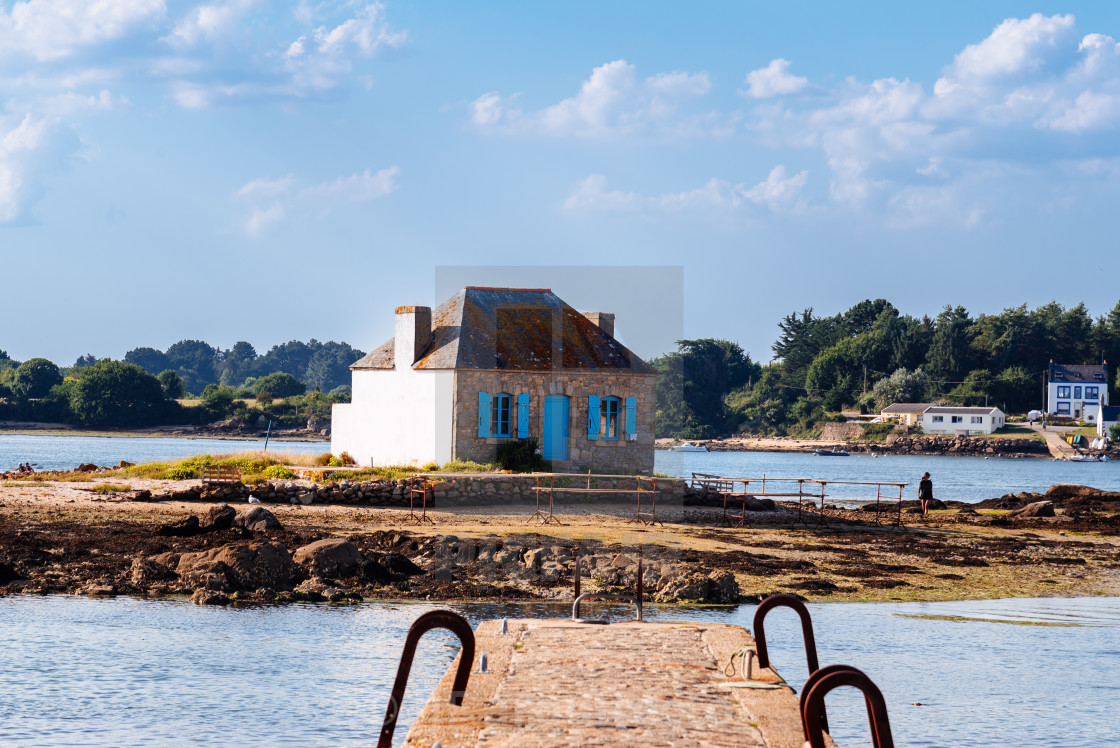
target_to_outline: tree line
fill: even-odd
[[[970,406],[992,405],[1012,414],[1043,406],[1047,364],[1098,364],[1102,361],[1120,363],[1120,302],[1108,313],[1093,319],[1083,303],[1068,309],[1054,301],[1031,309],[1024,305],[990,315],[971,316],[963,306],[948,306],[934,318],[903,315],[889,301],[879,299],[862,301],[840,314],[818,317],[811,308],[784,316],[772,349],[776,360],[764,366],[755,361],[735,343],[712,339],[679,341],[677,351],[650,361],[659,374],[657,435],[702,438],[744,431],[812,437],[844,408],[875,413],[893,402],[930,402]]]
[[[162,424],[194,424],[235,417],[254,422],[263,417],[285,427],[298,427],[308,421],[328,417],[332,403],[350,401],[350,365],[364,354],[345,343],[312,341],[293,341],[272,347],[266,354],[258,355],[252,345],[243,341],[224,351],[200,341],[183,340],[162,351],[151,348],[137,348],[127,352],[122,362],[85,355],[65,369],[42,357],[19,362],[0,349],[0,419],[72,423],[89,427],[138,427]],[[179,401],[191,396],[200,402],[185,405]]]

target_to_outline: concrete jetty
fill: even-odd
[[[510,619],[503,634],[501,620],[484,621],[475,632],[475,659],[461,707],[449,704],[458,658],[453,662],[409,732],[405,745],[412,748],[467,746],[500,746],[512,748],[542,748],[546,746],[679,746],[801,748],[804,742],[798,699],[775,671],[753,665],[750,681],[744,680],[743,663],[756,648],[750,632],[738,626],[689,622],[620,622],[607,625],[563,619]],[[486,653],[486,672],[479,672],[482,654]]]

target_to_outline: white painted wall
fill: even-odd
[[[958,414],[962,419],[962,423],[952,423],[953,413],[925,413],[922,422],[923,433],[955,434],[959,431],[965,431],[989,434],[1005,425],[1006,418],[1004,413],[996,408],[991,414],[980,414],[981,423],[972,423],[972,418],[978,414]],[[933,421],[938,415],[944,420],[940,422]]]
[[[401,370],[358,370],[352,372],[352,403],[333,405],[331,453],[337,455],[344,451],[349,452],[360,466],[381,465],[410,465],[419,466],[432,461],[443,463],[451,460],[453,371],[425,371],[408,368]]]
[[[1073,417],[1080,410],[1084,419],[1086,410],[1091,411],[1095,418],[1095,410],[1089,406],[1109,405],[1108,396],[1108,387],[1106,382],[1094,382],[1090,384],[1080,383],[1073,383],[1061,380],[1048,382],[1047,414],[1058,414],[1058,402],[1069,404],[1069,412],[1061,414]],[[1099,396],[1095,398],[1089,398],[1085,396],[1085,387],[1098,387]],[[1068,396],[1059,397],[1059,387],[1068,389]],[[1079,397],[1075,397],[1076,388],[1080,388],[1082,395]]]

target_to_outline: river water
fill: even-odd
[[[300,605],[243,609],[196,606],[180,601],[13,596],[0,601],[0,746],[374,746],[407,626],[431,605],[374,603],[345,607]],[[885,693],[896,746],[1030,746],[1073,748],[1110,745],[1120,730],[1120,598],[1071,598],[891,604],[810,604],[822,664],[846,663],[864,670]],[[397,744],[458,649],[455,638],[437,630],[421,641],[406,696]],[[779,608],[768,617],[767,630],[773,664],[798,689],[806,676],[799,626],[793,612]],[[842,688],[828,696],[828,713],[834,736],[844,748],[869,745],[864,707],[857,692]],[[568,614],[565,606],[450,604],[474,623],[494,617],[556,617]],[[750,624],[753,606],[725,609],[675,609],[651,607],[650,618]]]
[[[931,471],[937,499],[974,502],[1011,492],[1030,491],[1042,492],[1055,483],[1078,483],[1120,492],[1120,461],[1085,463],[1059,462],[1042,458],[1010,458],[895,456],[854,455],[846,457],[824,457],[802,453],[735,452],[685,453],[657,450],[654,467],[659,473],[688,478],[695,472],[741,477],[796,477],[835,481],[881,481],[910,483],[903,496],[914,499],[921,473]],[[71,469],[82,463],[113,466],[123,459],[133,463],[176,460],[199,454],[223,454],[264,449],[264,440],[233,440],[156,437],[111,437],[0,434],[0,471],[28,461],[39,470]],[[833,484],[826,489],[830,500],[841,503],[875,499],[875,487]],[[273,451],[318,454],[329,450],[329,442],[272,442],[268,446]]]
[[[1120,461],[1083,463],[1059,461],[1047,458],[1000,458],[932,456],[854,455],[843,457],[825,457],[807,453],[732,452],[686,453],[658,450],[654,469],[664,474],[689,478],[694,472],[736,477],[761,478],[793,477],[835,481],[870,481],[907,482],[903,498],[916,500],[918,483],[924,471],[930,472],[936,498],[970,503],[1021,491],[1045,492],[1050,485],[1061,483],[1083,484],[1106,490],[1120,491]],[[875,499],[876,487],[829,485],[826,490],[830,500],[840,502]]]
[[[172,461],[203,454],[224,454],[264,450],[265,440],[241,440],[158,437],[142,437],[0,434],[0,472],[28,461],[37,470],[70,470],[83,463],[91,463],[101,466],[115,466],[122,460],[135,463]],[[268,442],[268,451],[319,454],[330,451],[329,441],[307,442],[278,441],[273,439]]]

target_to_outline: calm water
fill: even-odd
[[[371,604],[351,607],[295,606],[243,610],[198,607],[185,602],[17,596],[0,599],[0,742],[4,746],[157,746],[374,745],[407,626],[431,606],[419,604]],[[977,746],[1032,745],[1068,748],[1108,745],[1120,730],[1120,598],[1073,598],[895,604],[820,604],[811,606],[822,665],[841,662],[862,668],[885,693],[897,746]],[[456,652],[455,638],[435,631],[420,643],[402,718],[410,724]],[[767,620],[774,666],[797,688],[806,677],[799,627],[791,610],[775,610]],[[845,748],[868,745],[865,711],[856,691],[842,688],[829,696],[829,717],[834,736]],[[476,623],[495,616],[564,616],[563,606],[451,605]],[[716,611],[653,609],[651,617],[749,624],[754,606]],[[904,618],[901,613],[1076,624],[1058,627]],[[403,742],[407,723],[401,722],[396,743]]]
[[[931,472],[935,496],[940,499],[973,502],[1021,491],[1045,492],[1051,484],[1076,483],[1120,492],[1120,461],[1086,463],[1060,462],[1045,458],[1025,458],[1021,459],[970,457],[885,456],[853,455],[846,457],[827,457],[798,453],[736,452],[685,453],[660,450],[656,453],[655,470],[665,474],[690,478],[692,472],[741,477],[795,477],[825,480],[907,482],[903,498],[916,500],[918,483],[923,472]],[[826,491],[831,500],[875,500],[875,487],[831,485]]]
[[[264,449],[264,440],[235,440],[158,437],[111,437],[0,434],[0,470],[10,469],[24,462],[30,462],[36,470],[69,470],[83,463],[91,463],[101,466],[113,466],[124,460],[135,463],[176,460],[199,454],[225,454]],[[269,441],[269,451],[319,454],[330,450],[329,442],[281,442],[274,439]]]

